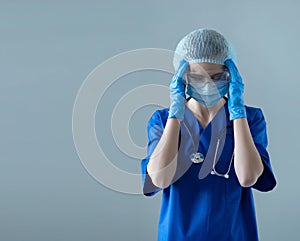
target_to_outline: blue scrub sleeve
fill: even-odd
[[[147,171],[147,167],[150,157],[158,143],[163,133],[164,129],[163,123],[161,119],[161,117],[158,111],[156,110],[150,118],[148,122],[147,129],[148,136],[147,155],[141,162],[142,179],[143,193],[146,196],[152,196],[157,193],[162,189],[158,187],[157,187],[153,184],[151,179]]]
[[[250,130],[256,147],[261,157],[264,167],[263,173],[261,175],[257,180],[255,184],[251,187],[259,191],[266,192],[272,190],[276,185],[276,181],[272,168],[270,161],[270,158],[267,150],[268,142],[267,135],[266,122],[261,109],[257,107],[257,110],[254,115],[252,122],[251,120]]]

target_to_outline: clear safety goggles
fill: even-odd
[[[229,83],[231,79],[229,71],[226,69],[224,70],[214,70],[206,71],[192,72],[186,71],[184,81],[185,79],[185,84],[202,83],[209,83],[220,84]]]

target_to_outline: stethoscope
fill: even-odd
[[[223,177],[227,179],[229,178],[229,174],[231,167],[233,159],[234,153],[232,154],[231,159],[229,166],[229,167],[226,173],[222,174],[216,171],[216,168],[215,170],[217,156],[219,149],[220,142],[225,133],[227,129],[226,125],[221,131],[221,133],[219,134],[216,146],[215,154],[214,155],[213,168],[211,172],[211,175],[215,175]],[[196,152],[191,154],[190,158],[193,163],[200,163],[204,162],[204,158],[203,154],[199,152]]]

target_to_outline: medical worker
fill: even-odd
[[[146,196],[152,196],[161,191],[162,195],[162,201],[158,226],[158,241],[255,241],[259,240],[254,201],[252,192],[252,188],[264,192],[272,190],[276,185],[276,181],[271,165],[267,149],[268,143],[265,118],[261,109],[245,105],[243,96],[244,90],[243,80],[238,70],[232,45],[222,34],[212,29],[198,29],[188,34],[179,42],[175,51],[173,63],[176,71],[169,86],[170,92],[170,107],[156,110],[151,117],[148,123],[148,138],[147,157],[141,161],[143,191]]]

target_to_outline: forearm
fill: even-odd
[[[180,121],[175,118],[169,118],[166,123],[165,128],[160,140],[157,145],[150,158],[147,167],[147,171],[152,180],[153,184],[159,187],[164,188],[170,185],[173,177],[174,177],[177,165],[178,144],[180,125]]]
[[[248,123],[246,118],[238,118],[233,121],[235,146],[234,149],[234,166],[236,174],[240,183],[244,187],[248,187],[254,185],[258,178],[262,173],[263,171],[263,164],[259,153],[257,150],[252,138]]]

